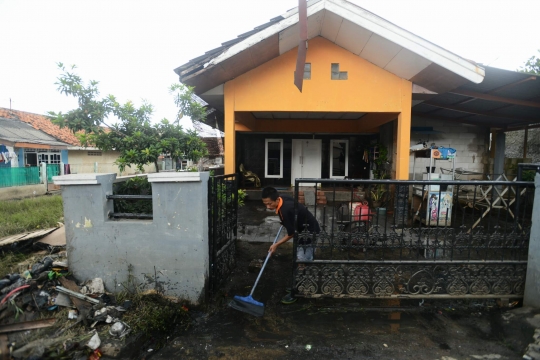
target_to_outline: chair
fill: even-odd
[[[255,188],[260,188],[261,186],[260,180],[258,176],[254,173],[245,169],[243,163],[242,165],[241,163],[239,168],[244,180],[244,181],[248,181],[253,183]]]

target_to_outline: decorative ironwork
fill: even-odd
[[[210,278],[209,285],[211,293],[216,293],[219,288],[229,276],[236,265],[236,247],[235,243],[237,234],[238,202],[238,178],[236,174],[211,177],[208,182],[208,201],[209,235],[210,267],[209,270]]]
[[[304,231],[295,234],[295,253],[309,247],[314,247],[314,261],[294,261],[293,295],[305,297],[389,298],[400,297],[433,297],[478,298],[523,297],[534,195],[534,184],[530,182],[504,181],[417,181],[297,179],[295,191],[305,182],[326,193],[327,204],[308,207],[321,223],[321,233],[315,234]],[[367,195],[370,189],[388,193],[385,211],[371,207],[355,213],[360,188],[364,188]],[[350,194],[349,201],[343,201],[343,194]],[[307,239],[312,239],[311,244],[304,244]]]
[[[395,264],[384,266],[373,263],[368,264],[340,264],[326,265],[318,264],[314,265],[302,264],[297,267],[295,279],[295,288],[297,296],[310,297],[343,297],[347,298],[374,297],[388,298],[399,297],[415,297],[426,298],[436,296],[463,297],[484,297],[498,298],[502,296],[507,297],[522,297],[524,286],[526,270],[526,263],[508,265],[492,264],[487,265],[462,263],[458,265],[437,264]]]

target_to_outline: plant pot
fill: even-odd
[[[373,200],[372,205],[374,208],[378,208],[381,207],[381,201],[374,201]]]

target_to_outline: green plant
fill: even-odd
[[[378,157],[375,159],[373,161],[376,166],[376,168],[374,171],[374,177],[377,179],[383,179],[387,178],[385,167],[389,162],[388,155],[388,151],[387,147],[380,143],[379,143],[374,146],[378,149]]]
[[[145,165],[153,163],[158,172],[158,160],[161,155],[169,155],[175,162],[181,157],[185,157],[197,162],[208,153],[206,145],[193,130],[184,131],[177,121],[169,122],[166,118],[158,122],[151,122],[153,106],[145,101],[139,108],[131,101],[121,104],[112,94],[105,97],[100,97],[97,81],[84,82],[82,78],[74,72],[75,66],[70,69],[66,69],[63,64],[58,63],[61,73],[57,83],[59,92],[77,99],[78,107],[65,113],[48,112],[52,122],[62,127],[66,126],[76,134],[82,146],[93,146],[105,151],[118,151],[119,155],[115,163],[121,172],[127,167],[134,165],[142,172]],[[195,100],[193,87],[176,84],[169,89],[179,110],[178,120],[184,114],[195,120],[206,120],[206,110],[204,106]],[[104,121],[114,119],[118,122],[111,126]]]
[[[187,328],[190,324],[190,319],[188,313],[188,309],[178,301],[174,301],[160,293],[158,287],[155,289],[146,290],[146,285],[137,281],[133,274],[134,268],[130,263],[128,266],[128,276],[125,282],[120,284],[123,289],[117,296],[117,302],[121,303],[129,299],[132,303],[132,309],[124,315],[124,319],[131,327],[135,334],[142,334],[148,337],[163,334],[169,334],[180,326]]]
[[[152,195],[152,188],[146,176],[137,176],[131,178],[124,182],[118,183],[114,191],[114,195]],[[121,213],[133,213],[152,214],[152,200],[124,200],[118,199],[114,201],[114,211]]]
[[[380,202],[384,200],[385,195],[387,192],[383,184],[376,184],[378,185],[374,185],[370,192],[370,196],[373,202]]]
[[[522,181],[535,181],[536,171],[534,170],[526,170],[522,172]]]

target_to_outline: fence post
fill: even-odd
[[[94,165],[94,173],[98,173],[98,162],[95,162]]]
[[[42,162],[40,165],[40,175],[41,183],[45,184],[45,187],[48,191],[48,183],[47,172],[47,168],[46,163]]]
[[[535,193],[533,207],[531,233],[530,233],[528,257],[527,270],[523,304],[525,306],[540,308],[540,283],[538,280],[540,277],[540,198],[540,173],[537,172],[535,178]]]

